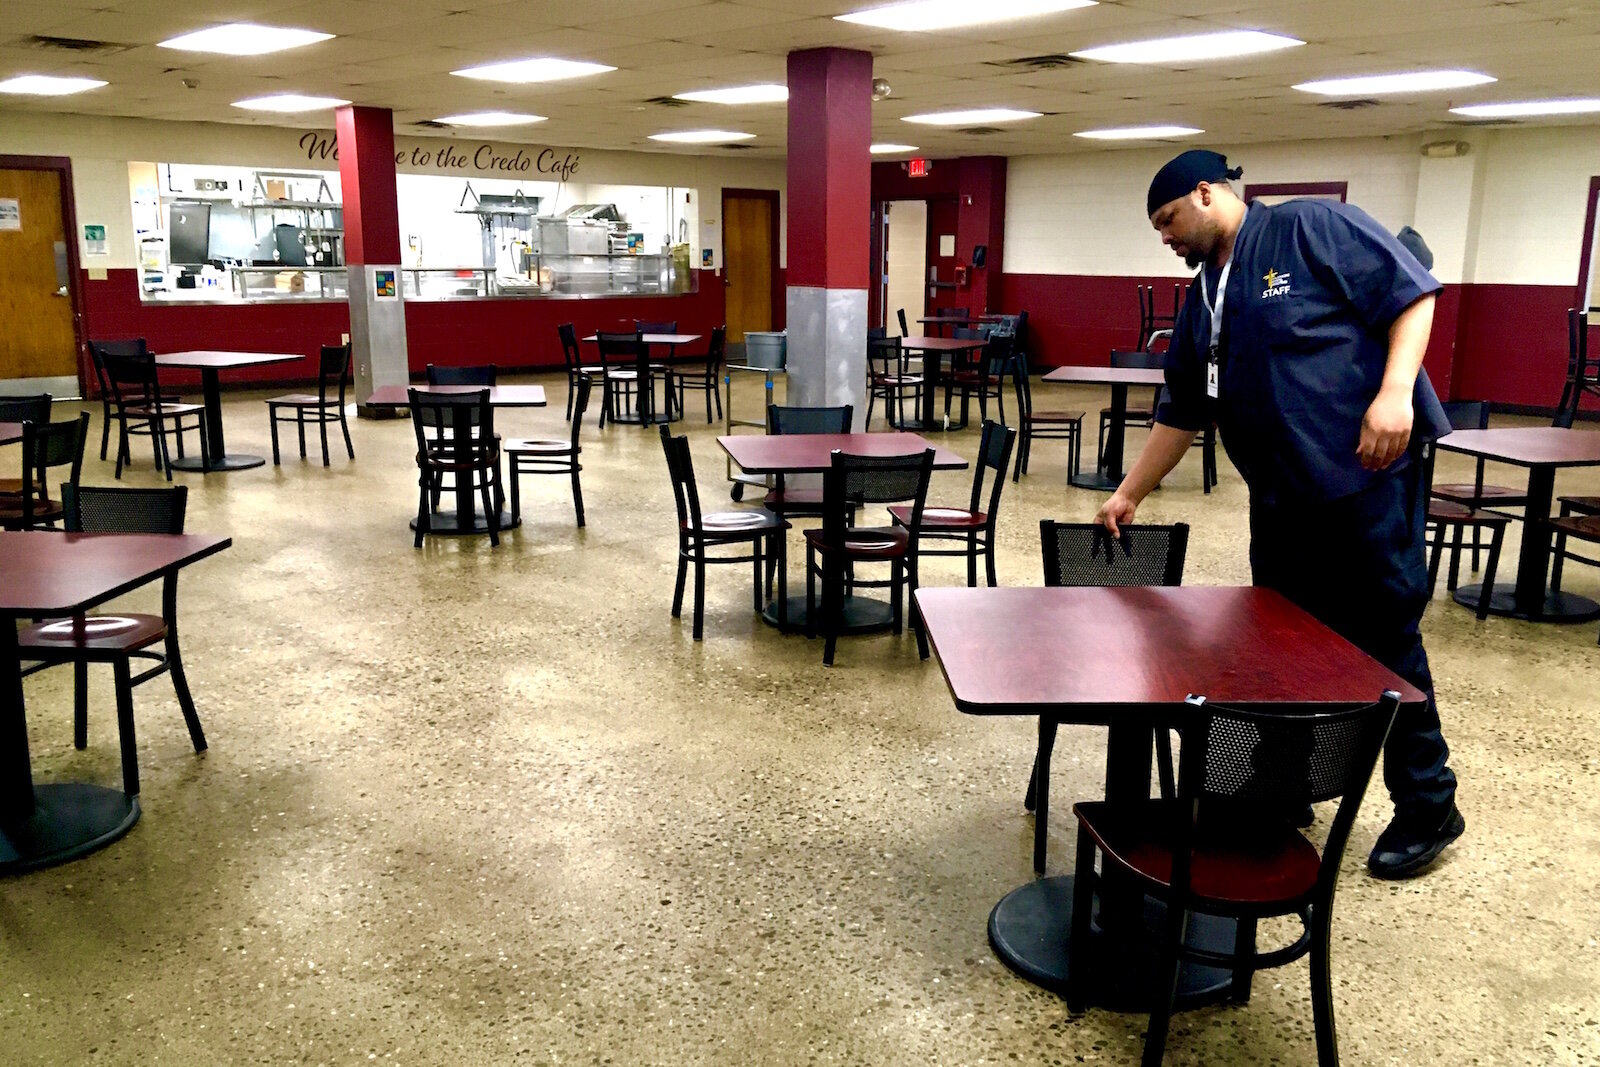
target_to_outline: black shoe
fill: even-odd
[[[1308,803],[1302,810],[1294,813],[1290,823],[1297,828],[1303,829],[1311,827],[1315,821],[1315,812],[1313,806]]]
[[[1439,824],[1426,816],[1419,821],[1417,817],[1397,815],[1379,836],[1368,859],[1368,865],[1372,875],[1387,879],[1404,879],[1419,873],[1436,859],[1441,852],[1464,832],[1465,821],[1453,803]]]

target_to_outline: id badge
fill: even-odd
[[[1218,353],[1216,347],[1212,347],[1209,354],[1206,373],[1207,377],[1206,389],[1208,397],[1215,399],[1219,397],[1219,370]]]

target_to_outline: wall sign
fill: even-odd
[[[412,170],[433,171],[450,174],[465,173],[500,174],[566,181],[578,170],[580,155],[569,150],[498,145],[486,142],[475,144],[443,141],[437,146],[414,146],[408,151],[396,148],[394,165]],[[297,142],[309,162],[338,161],[337,137],[324,131],[306,131]]]
[[[380,269],[374,271],[374,297],[378,300],[398,300],[398,293],[396,271],[391,269]]]
[[[106,233],[106,228],[102,225],[87,225],[83,226],[85,254],[92,256],[103,256],[109,254]]]
[[[20,203],[18,199],[0,198],[0,231],[18,231],[22,230],[20,215]]]

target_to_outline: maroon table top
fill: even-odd
[[[0,422],[0,445],[22,440],[22,423],[13,422]]]
[[[691,333],[681,334],[668,334],[646,333],[642,335],[642,340],[647,344],[675,345],[692,343],[700,339],[704,335]],[[597,335],[592,334],[581,338],[584,342],[597,343],[598,339]]]
[[[910,433],[743,435],[719,436],[718,442],[733,460],[748,473],[757,474],[821,473],[831,468],[831,452],[835,449],[851,454],[877,456],[914,455],[930,447],[935,447],[934,469],[965,469],[969,464],[961,456],[931,444],[919,435]]]
[[[971,315],[963,316],[931,316],[919,318],[915,321],[923,324],[952,325],[959,325],[971,323],[988,323],[1001,321],[1004,316],[997,314],[985,314],[975,316]]]
[[[1159,368],[1126,368],[1069,366],[1057,368],[1044,375],[1043,380],[1047,382],[1060,382],[1084,384],[1137,385],[1163,385],[1165,381],[1164,371]]]
[[[0,616],[75,614],[141,585],[165,571],[192,563],[230,547],[232,538],[202,534],[163,534],[63,533],[42,531],[38,532],[0,532]]]
[[[301,354],[220,351],[205,350],[158,354],[153,358],[156,364],[163,367],[199,369],[226,369],[298,361],[308,357]]]
[[[910,335],[900,339],[903,348],[927,352],[951,352],[966,351],[984,347],[988,342],[983,338],[952,338],[933,336]]]
[[[1111,724],[1140,706],[1180,706],[1189,693],[1223,704],[1299,702],[1353,705],[1376,701],[1384,689],[1399,690],[1405,703],[1421,703],[1422,694],[1275,591],[1257,588],[1190,587],[922,588],[915,593],[927,631],[959,710],[975,714],[1049,714],[1063,721]]]
[[[489,402],[492,407],[543,407],[547,404],[544,386],[535,385],[498,385],[489,388]],[[367,402],[370,406],[383,407],[403,407],[408,405],[409,400],[406,386],[382,386],[375,389]],[[418,384],[416,388],[435,393],[474,393],[486,387],[480,386],[465,386],[449,385],[429,386]]]
[[[1515,465],[1560,467],[1600,465],[1600,432],[1552,427],[1509,427],[1503,428],[1458,430],[1437,441],[1438,448]]]

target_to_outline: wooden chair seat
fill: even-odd
[[[715,540],[720,537],[739,539],[748,539],[758,531],[771,531],[786,528],[787,524],[777,516],[761,510],[743,510],[702,514],[697,528],[685,527],[686,532],[702,535],[708,541]]]
[[[1487,505],[1512,506],[1525,504],[1527,500],[1526,490],[1507,486],[1484,485],[1480,491],[1471,483],[1452,483],[1432,486],[1432,496],[1442,499],[1468,505]]]
[[[1239,910],[1288,905],[1307,896],[1316,885],[1321,859],[1315,847],[1287,822],[1252,816],[1230,805],[1226,817],[1207,821],[1203,810],[1193,847],[1191,897]],[[1118,865],[1159,888],[1171,890],[1174,825],[1179,812],[1173,801],[1152,801],[1140,806],[1099,801],[1074,804],[1074,812],[1082,827],[1100,849],[1115,859]]]
[[[1435,500],[1429,502],[1426,521],[1486,527],[1505,526],[1511,521],[1508,516],[1477,510],[1460,503],[1448,500]]]
[[[915,374],[901,375],[880,375],[872,376],[872,384],[885,387],[908,387],[923,384],[924,376]]]
[[[921,525],[925,528],[934,527],[952,529],[982,528],[987,524],[988,516],[986,512],[959,508],[926,506],[923,511]],[[895,522],[904,525],[911,521],[911,507],[896,505],[888,509]]]
[[[1085,412],[1079,411],[1034,411],[1023,416],[1025,420],[1032,423],[1065,424],[1080,423],[1085,416]]]
[[[49,523],[59,520],[63,513],[63,508],[59,500],[41,499],[35,497],[31,508],[31,518],[34,523]],[[25,517],[21,494],[17,493],[6,498],[0,496],[0,528],[9,522],[22,522]]]
[[[118,615],[92,614],[85,616],[81,633],[74,619],[60,619],[29,626],[17,634],[22,659],[94,659],[98,655],[110,658],[118,658],[166,639],[168,631],[166,621],[159,615],[136,614]]]
[[[287,394],[265,400],[270,405],[296,407],[307,407],[311,408],[336,405],[338,401],[331,399],[325,401],[317,396],[309,394]]]
[[[824,529],[809,529],[804,532],[808,546],[826,552],[843,554],[847,559],[862,560],[889,560],[904,556],[909,548],[910,539],[908,531],[902,527],[876,528],[861,528],[851,527],[844,530],[843,546],[831,544],[828,540]]]
[[[1562,496],[1557,499],[1567,510],[1588,514],[1600,514],[1600,496]]]
[[[1595,515],[1580,515],[1566,516],[1550,520],[1550,527],[1569,536],[1592,542],[1600,542],[1600,514]]]
[[[198,413],[204,414],[204,406],[200,404],[185,403],[167,404],[163,403],[159,409],[159,414],[164,417],[185,416]],[[143,406],[127,405],[122,409],[125,416],[136,418],[148,418],[157,416],[157,408],[153,406]]]

